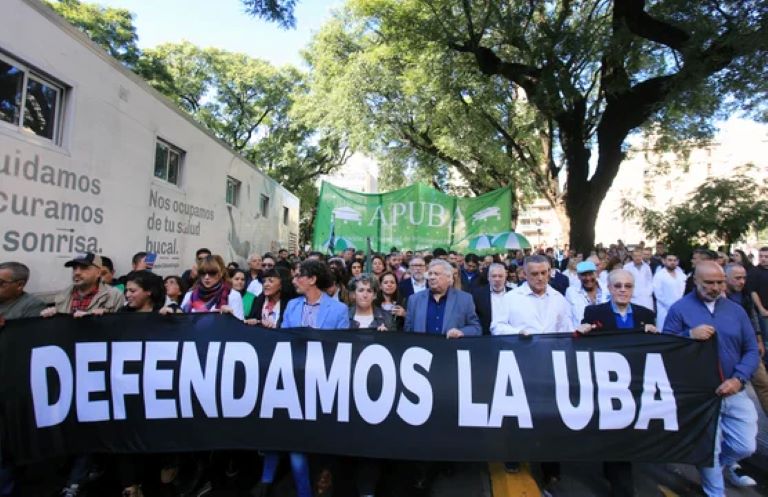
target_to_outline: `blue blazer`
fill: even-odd
[[[344,304],[335,300],[323,292],[320,301],[320,307],[317,314],[316,329],[326,329],[330,330],[339,329],[349,329],[348,307]],[[293,328],[302,326],[302,312],[307,298],[303,295],[289,301],[284,313],[281,328]]]
[[[480,336],[482,332],[481,326],[475,310],[475,306],[471,294],[449,287],[447,294],[447,299],[443,321],[442,334],[453,328],[459,329],[467,336]],[[424,333],[426,329],[428,298],[431,298],[431,292],[427,290],[409,296],[404,331],[409,332]]]

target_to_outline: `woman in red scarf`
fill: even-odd
[[[240,320],[244,319],[242,298],[238,291],[233,291],[231,286],[227,279],[227,273],[225,267],[217,260],[216,256],[207,256],[198,263],[198,279],[195,285],[185,296],[181,306],[182,310],[188,313],[210,312],[231,313]]]

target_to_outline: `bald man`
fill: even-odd
[[[723,398],[719,418],[720,443],[715,446],[714,467],[699,467],[703,489],[706,495],[712,497],[721,497],[725,496],[724,475],[734,486],[751,486],[756,482],[747,476],[737,474],[738,461],[750,456],[756,450],[757,413],[753,403],[744,390],[744,386],[756,369],[760,359],[753,326],[742,306],[724,297],[726,281],[724,270],[715,261],[702,261],[697,264],[694,275],[695,290],[689,293],[672,305],[663,326],[663,332],[689,337],[696,340],[717,339],[721,373],[725,379],[715,392]]]

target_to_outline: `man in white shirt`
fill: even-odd
[[[635,284],[634,291],[631,303],[645,307],[650,310],[654,310],[653,292],[653,275],[651,271],[650,265],[643,260],[643,248],[635,248],[632,253],[632,262],[627,263],[623,268],[628,271],[633,275]]]
[[[682,269],[678,267],[679,261],[678,257],[668,253],[662,260],[664,265],[657,270],[653,278],[653,286],[657,307],[657,317],[656,322],[660,330],[663,329],[664,321],[669,309],[673,303],[680,299],[684,294],[686,282],[686,276]]]
[[[584,316],[584,309],[589,305],[597,305],[608,301],[610,295],[607,289],[604,289],[600,284],[597,277],[597,266],[590,260],[578,263],[576,268],[580,281],[580,286],[569,286],[565,296],[570,305],[571,311],[572,326],[574,330],[579,327]]]
[[[526,283],[514,290],[509,292],[504,296],[503,305],[499,316],[494,315],[490,333],[494,335],[513,334],[520,334],[524,335],[546,333],[574,331],[571,325],[570,307],[565,298],[548,284],[550,266],[549,259],[540,255],[526,257],[524,265]]]
[[[505,309],[504,304],[504,298],[507,291],[506,283],[507,271],[504,265],[499,263],[490,264],[487,272],[488,276],[488,285],[481,286],[472,288],[471,292],[475,303],[475,307],[479,318],[484,335],[489,335],[491,323],[501,315]]]

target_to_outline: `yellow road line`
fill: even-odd
[[[679,497],[679,494],[678,494],[667,487],[663,485],[659,484],[658,488],[664,496],[665,497]]]
[[[506,473],[503,463],[489,463],[489,470],[491,477],[493,497],[541,497],[541,492],[535,480],[531,474],[529,465],[525,463],[521,465],[519,473]]]

